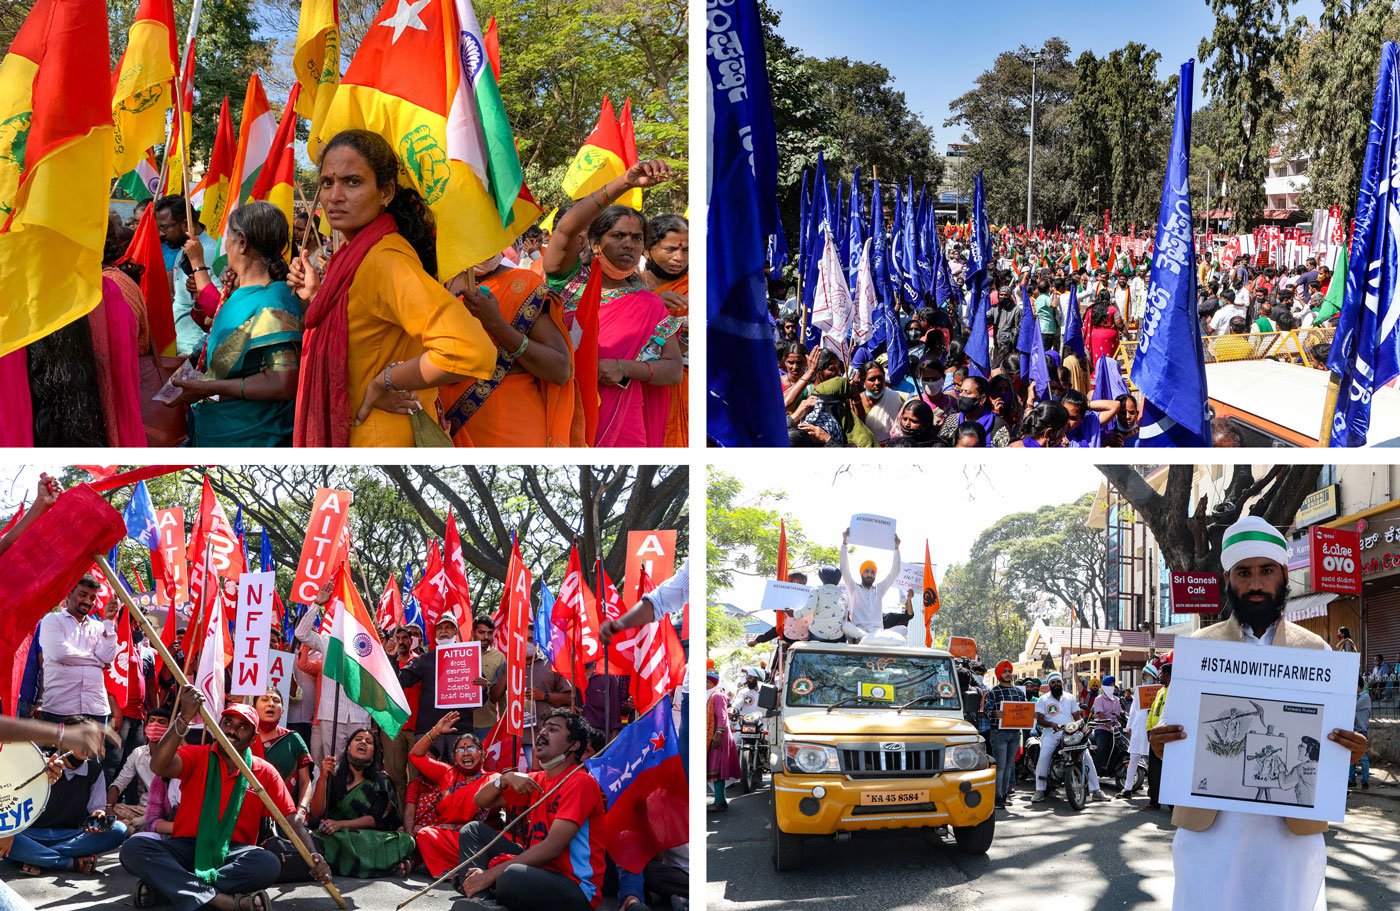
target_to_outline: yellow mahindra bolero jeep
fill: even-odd
[[[990,767],[982,738],[964,718],[959,677],[949,652],[902,645],[857,645],[798,642],[789,648],[780,687],[768,699],[772,711],[773,863],[777,870],[793,870],[802,865],[805,839],[816,836],[850,837],[851,832],[908,828],[950,828],[960,851],[984,854],[993,842],[994,826],[995,769]]]

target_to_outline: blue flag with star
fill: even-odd
[[[144,480],[136,483],[123,515],[127,530],[127,536],[152,551],[159,550],[160,544],[155,512]]]

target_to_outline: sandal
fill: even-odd
[[[28,876],[38,876],[43,875],[45,871],[40,867],[30,864],[25,863],[19,865],[20,872]]]
[[[133,904],[136,909],[146,909],[154,907],[159,903],[159,899],[156,893],[149,883],[139,880],[133,901]]]
[[[271,903],[267,892],[263,890],[234,896],[235,906],[239,911],[271,911]],[[244,905],[245,901],[251,901],[250,905]]]
[[[394,875],[400,878],[406,878],[411,874],[415,866],[412,859],[404,859],[392,867],[392,871]]]
[[[73,871],[84,874],[93,874],[96,869],[97,858],[94,856],[86,856],[75,858],[73,862]]]

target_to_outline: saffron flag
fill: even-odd
[[[144,269],[139,284],[146,304],[152,347],[162,355],[173,356],[176,352],[177,338],[174,324],[172,291],[165,267],[161,241],[155,223],[155,206],[147,206],[139,220],[126,252],[118,263],[135,262]]]
[[[780,534],[777,551],[776,572],[776,581],[783,582],[788,582],[788,557],[787,538],[784,519],[780,519]],[[776,612],[776,619],[775,624],[777,633],[781,637],[784,632],[786,613],[780,610]]]
[[[926,539],[922,600],[922,623],[925,633],[924,647],[933,648],[933,619],[940,607],[940,600],[934,577],[934,571],[928,542]]]
[[[278,121],[271,111],[259,77],[255,72],[250,78],[245,94],[240,123],[239,136],[230,183],[231,196],[216,236],[223,236],[229,214],[248,199],[273,146],[273,140],[278,128]]]
[[[102,255],[108,224],[108,196],[112,174],[112,115],[106,91],[94,89],[110,85],[106,7],[98,0],[37,0],[0,64],[0,302],[0,356],[10,353],[86,315],[102,300]]]
[[[561,183],[561,189],[572,199],[580,199],[602,188],[627,171],[626,154],[619,123],[609,98],[604,95],[597,124],[572,161]]]
[[[618,129],[622,147],[624,168],[629,169],[638,163],[638,158],[632,112],[632,99],[627,97],[618,118]],[[642,210],[642,188],[631,188],[616,200],[617,204],[628,206],[638,211]]]
[[[340,29],[338,0],[302,0],[293,63],[293,69],[302,91],[296,107],[298,113],[311,121],[307,155],[318,161],[323,141],[318,133],[340,81]]]
[[[1365,446],[1368,437],[1371,399],[1377,390],[1400,375],[1400,302],[1396,293],[1400,285],[1400,252],[1396,251],[1400,238],[1394,215],[1400,203],[1400,190],[1394,178],[1400,155],[1400,54],[1394,41],[1383,44],[1353,228],[1345,272],[1333,277],[1328,297],[1339,283],[1344,285],[1341,309],[1328,365],[1341,389],[1331,421],[1331,447]]]
[[[337,610],[327,645],[323,668],[324,677],[340,684],[346,697],[364,709],[389,737],[396,737],[410,714],[409,704],[398,681],[396,666],[384,651],[369,613],[351,582],[348,564],[342,563],[336,578],[337,593],[342,609]]]
[[[233,132],[229,110],[229,100],[226,95],[222,102],[216,129],[215,139],[208,166],[204,176],[191,195],[191,205],[200,212],[200,219],[212,236],[221,239],[225,212],[228,206],[231,194],[233,165],[236,152],[236,140]]]
[[[301,83],[292,86],[267,160],[249,196],[249,201],[267,201],[275,205],[283,212],[289,226],[293,223],[294,184],[296,179],[295,136],[297,121],[296,105],[301,91]]]
[[[1137,447],[1172,447],[1212,445],[1203,348],[1199,326],[1195,240],[1189,192],[1189,159],[1194,61],[1189,60],[1181,66],[1173,134],[1161,200],[1145,310],[1131,373],[1132,382],[1144,394]]]
[[[641,870],[657,853],[688,843],[687,783],[680,752],[684,748],[673,725],[671,699],[663,698],[650,710],[622,728],[614,741],[597,756],[586,761],[587,770],[599,784],[604,797],[606,813],[604,818],[606,851],[622,869]]]
[[[364,128],[384,136],[403,164],[399,175],[420,192],[436,218],[439,273],[448,277],[484,261],[506,248],[543,213],[527,189],[498,86],[487,62],[481,30],[469,0],[388,0],[367,32],[339,86],[318,135],[325,141],[344,129]]]
[[[150,147],[166,142],[166,115],[173,102],[171,91],[176,72],[178,55],[173,0],[141,0],[128,33],[126,47],[112,75],[112,118],[114,126],[114,174],[124,174],[138,167]]]

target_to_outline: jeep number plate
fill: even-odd
[[[875,791],[863,791],[860,796],[860,805],[865,806],[896,806],[929,802],[930,791],[926,789]]]

